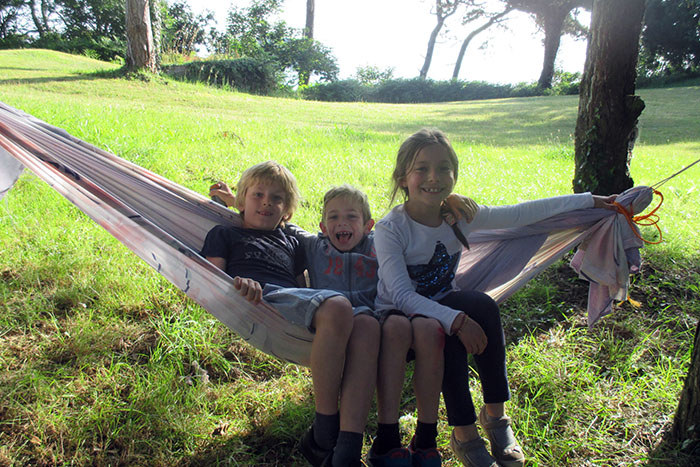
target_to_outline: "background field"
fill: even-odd
[[[251,349],[33,175],[25,174],[0,204],[0,465],[113,464],[166,465],[304,465],[294,446],[313,416],[309,370],[279,362]],[[152,77],[121,78],[113,65],[49,51],[0,51],[0,100],[203,194],[213,180],[235,181],[245,167],[272,158],[294,171],[305,199],[294,221],[309,230],[317,228],[322,194],[333,184],[352,183],[367,191],[376,219],[388,211],[389,176],[401,140],[422,126],[438,126],[450,135],[461,161],[457,190],[485,204],[504,204],[570,192],[573,173],[573,134],[578,100],[575,96],[547,97],[423,105],[336,104],[258,97]],[[641,308],[626,303],[592,330],[585,328],[585,285],[561,262],[503,305],[513,400],[508,406],[531,465],[689,465],[694,459],[663,444],[689,362],[691,339],[700,314],[699,222],[697,217],[699,168],[693,168],[661,187],[665,200],[660,212],[664,243],[644,248],[645,266],[631,291]],[[630,167],[637,185],[655,183],[700,157],[700,86],[638,91],[647,104],[640,121],[641,134]],[[409,438],[415,405],[407,383],[401,422]],[[456,465],[448,446],[449,428],[441,423],[439,442],[446,466]],[[654,239],[656,230],[646,228],[643,235]],[[473,394],[481,393],[475,378]]]

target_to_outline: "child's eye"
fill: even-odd
[[[424,172],[426,171],[426,167],[416,167],[414,170],[417,172]]]

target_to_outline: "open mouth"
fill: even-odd
[[[422,192],[423,191],[430,194],[438,194],[442,192],[442,188],[422,188]]]
[[[352,232],[346,231],[340,231],[342,232],[338,232],[335,236],[337,240],[338,243],[342,245],[345,244],[349,243],[353,235]]]

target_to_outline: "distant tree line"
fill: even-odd
[[[186,0],[149,0],[155,52],[169,61],[189,62],[197,50],[207,50],[217,64],[190,66],[186,76],[206,76],[209,82],[262,91],[287,86],[299,86],[302,94],[313,99],[368,100],[387,102],[458,100],[465,96],[477,96],[577,93],[580,75],[556,71],[554,66],[561,36],[567,34],[588,39],[589,27],[578,22],[578,12],[590,8],[593,0],[502,0],[495,2],[480,0],[434,0],[432,12],[437,21],[430,35],[423,65],[416,80],[394,80],[391,69],[381,70],[375,66],[358,69],[354,79],[338,82],[339,67],[331,50],[313,38],[315,1],[307,0],[305,28],[296,30],[276,18],[285,0],[252,0],[244,7],[230,6],[224,29],[217,29],[212,13],[195,14]],[[110,61],[127,59],[126,0],[0,0],[0,48],[48,48]],[[535,25],[544,32],[543,68],[535,90],[528,84],[503,87],[457,81],[469,44],[480,34],[492,27],[507,28],[509,14],[516,9],[532,15]],[[700,0],[646,0],[646,11],[642,32],[638,71],[641,86],[649,80],[694,76],[700,72]],[[458,18],[461,25],[452,29],[452,34],[460,34],[459,28],[465,31],[452,78],[455,83],[428,80],[430,65],[437,41],[448,19]],[[263,83],[242,83],[242,71],[251,70],[250,79],[264,75]],[[243,59],[247,60],[237,65],[226,64],[225,60]],[[419,79],[425,80],[421,90]]]

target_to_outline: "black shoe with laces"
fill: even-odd
[[[305,433],[300,440],[299,445],[299,449],[304,458],[314,467],[320,467],[324,464],[324,460],[332,455],[333,449],[326,450],[317,445],[314,437],[313,424]]]

